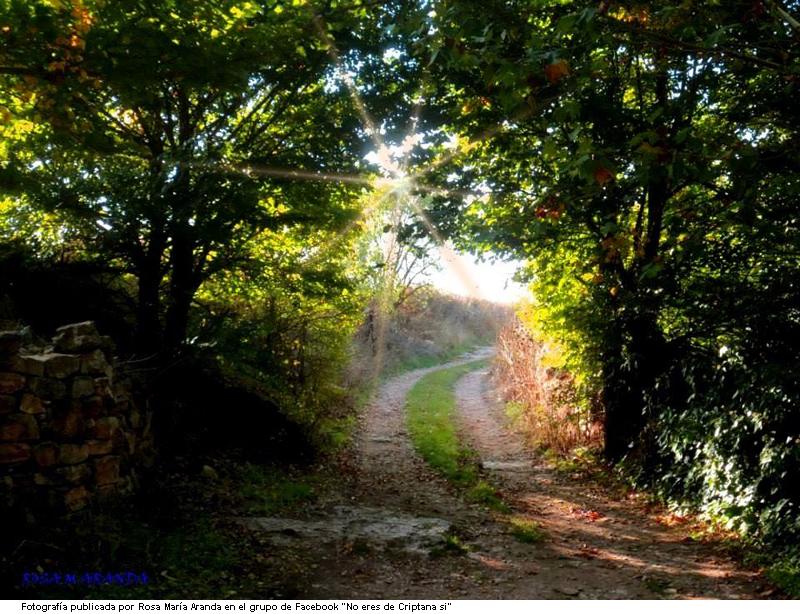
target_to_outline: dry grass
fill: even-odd
[[[571,376],[564,370],[546,366],[543,360],[547,348],[531,337],[519,321],[515,321],[502,329],[498,336],[494,376],[504,398],[508,404],[509,413],[521,424],[531,440],[537,447],[546,448],[560,455],[566,455],[579,447],[594,447],[599,445],[602,439],[601,427],[580,404]]]
[[[382,313],[376,301],[369,308],[364,322],[356,334],[352,346],[352,354],[347,374],[347,382],[350,387],[357,387],[360,383],[368,382],[376,376],[385,376],[408,370],[427,367],[446,362],[478,346],[492,344],[498,331],[511,316],[509,307],[484,301],[443,294],[428,288],[422,288],[389,313]]]

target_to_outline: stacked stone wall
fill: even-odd
[[[135,485],[136,469],[149,455],[151,444],[148,413],[139,410],[132,384],[114,360],[110,339],[100,335],[92,321],[60,327],[51,344],[43,347],[27,343],[25,331],[0,331],[0,503],[2,507],[35,512],[42,509],[75,512],[104,497],[131,491]]]

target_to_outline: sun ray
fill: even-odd
[[[280,178],[339,183],[346,183],[372,187],[375,182],[375,178],[364,175],[319,172],[299,169],[292,169],[273,167],[259,164],[249,163],[245,163],[240,165],[229,165],[229,168],[248,175],[266,176]]]
[[[406,168],[410,159],[411,154],[416,143],[412,141],[417,135],[416,131],[419,124],[423,102],[423,87],[421,83],[414,100],[414,105],[406,134],[403,140],[403,144],[409,143],[403,154],[401,168]]]
[[[367,220],[377,211],[383,207],[389,194],[384,194],[379,198],[375,198],[360,211],[357,217],[350,221],[338,231],[328,240],[316,247],[314,254],[303,262],[303,267],[308,268],[317,262],[329,253],[337,243],[346,236],[360,224]]]
[[[447,243],[430,218],[420,206],[416,198],[410,198],[409,203],[423,224],[430,236],[434,241],[444,264],[456,277],[462,285],[467,295],[473,298],[484,299],[478,285],[472,276],[467,270],[454,250],[447,245]]]
[[[360,211],[357,216],[327,240],[313,248],[313,253],[301,264],[304,268],[312,266],[326,255],[361,223],[387,209],[387,200],[394,197],[394,205],[388,211],[395,223],[403,209],[411,209],[432,239],[446,268],[459,280],[468,296],[484,299],[477,283],[454,250],[450,247],[421,206],[419,194],[454,197],[469,199],[477,196],[474,191],[434,186],[424,183],[421,179],[501,132],[509,123],[504,122],[485,130],[480,134],[457,145],[453,150],[409,173],[409,164],[414,149],[424,137],[417,132],[424,102],[424,82],[418,88],[405,136],[399,146],[390,149],[383,140],[379,126],[369,111],[350,72],[346,69],[335,41],[321,15],[313,12],[312,22],[350,96],[365,131],[375,146],[375,160],[382,171],[388,176],[381,178],[358,175],[271,167],[263,164],[247,163],[229,166],[230,170],[248,175],[314,181],[349,183],[369,187],[377,192]],[[376,343],[372,373],[373,380],[378,380],[384,368],[386,335],[395,282],[391,262],[396,254],[398,237],[394,234],[390,237],[384,256],[386,261],[373,303],[373,316]],[[509,121],[517,121],[527,115],[528,110]]]
[[[319,13],[314,13],[312,19],[314,25],[320,38],[325,45],[331,59],[337,67],[340,75],[344,82],[364,126],[376,148],[380,151],[386,148],[376,123],[367,108],[351,75],[345,68],[335,41],[328,31],[327,27],[323,18]]]
[[[449,152],[425,165],[419,170],[411,175],[414,180],[418,179],[449,163],[458,157],[469,152],[480,144],[493,138],[504,130],[508,125],[522,120],[530,116],[533,111],[532,109],[526,109],[514,115],[510,120],[505,120],[483,131],[475,137],[465,140],[463,145],[458,144]]]

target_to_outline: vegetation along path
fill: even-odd
[[[492,353],[488,348],[439,367],[415,370],[392,378],[381,387],[363,419],[352,476],[343,475],[342,487],[303,518],[248,518],[245,523],[297,557],[296,569],[307,570],[293,579],[289,591],[316,598],[476,598],[749,598],[766,595],[758,575],[741,569],[711,545],[690,540],[684,528],[659,522],[635,499],[612,496],[601,487],[558,473],[527,448],[521,435],[511,429],[491,386],[485,359]],[[435,415],[428,431],[414,421],[414,413],[425,399]],[[455,453],[458,457],[458,471],[448,464]],[[460,443],[453,443],[451,430],[457,433]]]

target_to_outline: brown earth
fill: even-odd
[[[695,542],[688,537],[686,526],[665,526],[635,498],[619,496],[595,484],[558,473],[526,447],[524,438],[510,427],[485,370],[472,372],[459,381],[456,388],[462,437],[478,452],[488,478],[511,508],[507,515],[465,501],[448,482],[435,473],[415,454],[406,431],[404,413],[405,397],[424,374],[490,355],[488,349],[443,366],[409,372],[390,379],[381,388],[363,418],[352,472],[343,471],[341,483],[309,516],[293,520],[251,519],[250,527],[272,541],[277,560],[281,560],[284,588],[275,596],[350,599],[550,599],[759,598],[766,587],[755,572],[743,570],[713,544]],[[512,535],[509,523],[511,516],[536,522],[545,535],[539,543],[522,543]]]

